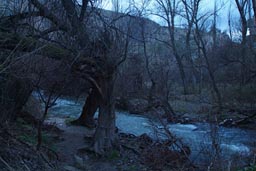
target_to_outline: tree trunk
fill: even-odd
[[[188,61],[190,65],[189,67],[191,72],[191,73],[192,74],[187,76],[192,78],[191,79],[192,91],[194,91],[196,86],[197,80],[197,74],[196,69],[194,65],[194,60],[193,62],[192,55],[190,42],[191,32],[191,27],[193,27],[189,25],[189,29],[186,35],[186,51],[185,56]],[[188,89],[187,89],[187,91],[190,91]],[[185,93],[185,88],[184,91]],[[186,92],[188,93],[190,92],[188,92]]]
[[[149,90],[148,101],[148,106],[149,108],[154,106],[155,94],[156,84],[152,79],[151,81],[151,86]]]
[[[213,88],[214,91],[216,95],[218,106],[218,111],[219,113],[222,109],[222,100],[220,92],[216,82],[214,74],[211,67],[210,62],[207,55],[206,50],[203,44],[203,50],[202,48],[203,54],[203,56],[205,60],[207,68],[210,78]]]
[[[241,54],[242,60],[241,68],[240,70],[241,80],[240,84],[241,86],[245,84],[246,76],[246,69],[243,64],[245,63],[246,53],[247,36],[248,25],[246,17],[247,9],[246,11],[245,5],[242,4],[246,1],[243,1],[235,0],[240,16],[241,24],[242,42],[241,40],[242,52],[242,56]]]
[[[101,79],[101,88],[103,96],[101,99],[99,107],[99,111],[98,126],[95,133],[94,142],[94,151],[98,154],[103,154],[107,151],[111,150],[113,147],[117,139],[117,137],[115,133],[115,101],[113,92],[114,88],[114,75]]]
[[[1,98],[0,99],[0,110],[1,112],[0,123],[4,123],[15,120],[20,113],[22,109],[22,108],[27,101],[29,97],[32,92],[32,86],[30,82],[26,79],[23,80],[12,77],[8,74],[5,75],[1,74],[0,81],[0,87],[1,85],[0,94]],[[6,71],[9,72],[11,71]]]
[[[87,98],[85,104],[84,104],[82,112],[80,116],[77,120],[73,121],[74,124],[76,124],[84,126],[91,128],[94,128],[96,126],[94,120],[94,115],[99,106],[100,102],[100,95],[96,87],[94,87]]]
[[[38,130],[37,134],[38,132],[37,139],[37,147],[36,147],[39,152],[42,142],[42,127],[48,113],[48,111],[50,107],[50,101],[51,97],[50,95],[46,104],[45,103],[45,108],[43,116],[38,121],[38,125],[37,132]]]
[[[178,59],[177,55],[176,58],[178,65],[181,76],[183,88],[183,92],[185,96],[186,95],[188,94],[187,89],[186,80],[185,73],[184,69],[183,64],[180,57]]]
[[[175,40],[175,34],[174,36],[175,31],[174,20],[174,16],[172,16],[171,23],[172,21],[171,29],[169,29],[169,31],[172,47],[173,52],[177,63],[180,74],[183,87],[183,91],[184,95],[187,95],[187,90],[186,77],[184,68],[181,56],[180,55],[178,52],[178,50],[176,46],[177,46]]]
[[[220,92],[215,79],[214,73],[211,67],[207,52],[206,48],[205,43],[200,32],[200,30],[197,22],[196,24],[196,36],[197,36],[195,40],[198,47],[199,53],[199,55],[201,50],[202,52],[203,58],[205,59],[206,67],[208,71],[209,75],[212,85],[214,91],[216,95],[218,107],[218,114],[222,109],[222,100]]]
[[[176,114],[173,109],[168,100],[169,99],[164,99],[166,100],[162,100],[162,103],[165,114],[167,118],[168,122],[175,122],[175,121],[177,118]]]
[[[256,0],[252,0],[253,9],[254,15],[254,21],[256,24]]]
[[[37,135],[37,144],[36,148],[39,152],[42,142],[42,127],[43,123],[40,119],[38,122]]]

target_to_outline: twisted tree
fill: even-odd
[[[11,35],[8,41],[8,46],[0,44],[6,48],[15,47],[20,41],[20,37],[24,38],[25,42],[21,51],[25,52],[29,52],[40,45],[43,47],[36,53],[52,58],[66,60],[70,63],[70,68],[77,74],[79,74],[93,85],[92,90],[86,102],[81,117],[77,120],[81,125],[91,126],[93,123],[93,116],[97,108],[99,108],[99,114],[98,125],[95,134],[94,143],[93,147],[95,152],[101,154],[106,150],[112,148],[115,143],[116,138],[115,133],[115,118],[114,87],[117,68],[125,59],[127,54],[128,40],[127,36],[116,28],[114,22],[107,21],[101,14],[99,9],[94,6],[98,1],[83,0],[79,5],[78,1],[68,0],[54,1],[56,0],[46,0],[44,1],[34,0],[23,1],[27,6],[21,11],[7,15],[1,18],[1,23],[9,23],[11,27],[15,23],[15,29],[8,29],[3,31]],[[14,36],[19,34],[19,37]]]

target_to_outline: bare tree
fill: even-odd
[[[181,13],[180,15],[186,20],[186,48],[185,53],[184,55],[189,62],[189,64],[193,74],[194,80],[196,80],[197,74],[196,67],[195,69],[193,58],[193,53],[191,45],[192,35],[192,30],[194,25],[195,19],[199,11],[199,5],[201,0],[182,0],[182,3],[184,7],[184,14]]]
[[[143,54],[145,61],[145,69],[150,81],[150,85],[148,98],[149,104],[149,108],[161,107],[164,109],[165,113],[171,121],[175,117],[175,113],[171,106],[169,102],[169,91],[170,87],[168,83],[169,80],[168,77],[169,76],[168,71],[165,70],[165,65],[161,64],[159,65],[161,66],[157,66],[151,61],[158,61],[159,55],[155,53],[157,52],[150,53],[149,51],[149,47],[153,40],[150,36],[151,33],[146,31],[146,26],[145,19],[141,19],[139,24],[140,24],[141,35],[143,48]],[[147,5],[143,4],[146,6],[142,6],[138,12],[140,18],[141,17],[142,17],[143,10],[145,10]],[[157,85],[160,85],[161,83],[163,88],[161,91],[163,93],[157,92]],[[157,80],[154,75],[158,75],[159,76],[161,75],[162,80]],[[154,74],[155,71],[157,67],[159,67],[161,71]],[[168,60],[163,62],[167,64],[168,68]],[[146,2],[150,4],[150,1]],[[152,60],[151,58],[156,58]]]
[[[157,5],[159,6],[160,10],[162,13],[156,15],[160,17],[167,23],[170,42],[169,45],[170,45],[178,66],[182,82],[184,94],[187,94],[186,75],[185,77],[184,65],[182,61],[182,57],[180,53],[179,52],[177,45],[177,41],[175,39],[176,26],[175,21],[179,13],[180,1],[176,0],[156,0]]]
[[[42,142],[42,129],[43,125],[48,113],[49,109],[54,105],[55,105],[56,100],[60,97],[61,93],[62,92],[60,92],[56,94],[55,95],[56,91],[56,87],[57,89],[56,83],[52,88],[46,98],[44,95],[45,94],[42,94],[40,89],[39,88],[37,92],[39,96],[41,101],[42,101],[44,105],[44,108],[43,115],[39,117],[42,117],[38,119],[37,132],[38,133],[37,138],[37,150],[40,150]]]
[[[231,41],[233,41],[233,36],[232,29],[232,25],[231,12],[231,4],[229,4],[229,8],[228,17],[228,30]]]
[[[248,8],[248,4],[249,0],[235,0],[236,4],[238,10],[240,15],[241,29],[242,38],[241,42],[242,50],[242,57],[241,62],[244,63],[245,63],[246,53],[247,35],[248,28],[247,15],[248,10],[251,10],[249,9]],[[246,70],[244,66],[242,64],[241,66],[241,85],[244,84],[246,79],[245,78]]]
[[[116,140],[117,138],[115,132],[116,127],[115,126],[115,101],[114,90],[117,71],[118,66],[123,62],[124,62],[127,56],[128,46],[129,44],[128,37],[124,37],[117,31],[111,36],[108,29],[103,33],[103,43],[109,46],[106,49],[105,54],[103,54],[105,60],[101,64],[102,68],[104,72],[102,76],[99,78],[99,82],[101,93],[101,97],[99,107],[99,111],[98,126],[96,130],[94,144],[94,148],[95,152],[101,154],[110,149],[116,144]],[[128,31],[129,33],[129,28]]]
[[[244,46],[246,43],[246,36],[248,28],[247,20],[246,17],[248,10],[248,0],[235,0],[237,8],[239,12],[241,21],[241,27],[242,39],[241,44]]]
[[[254,21],[256,24],[256,16],[255,18],[256,12],[256,1],[254,0],[252,0],[253,9],[254,15]]]
[[[211,63],[210,65],[209,54],[207,48],[206,40],[204,38],[204,34],[206,31],[205,26],[206,28],[206,20],[208,19],[208,15],[206,14],[201,14],[201,16],[197,15],[195,18],[194,25],[195,23],[195,31],[194,38],[196,43],[198,47],[198,52],[200,56],[201,53],[205,61],[206,67],[208,71],[212,86],[216,96],[218,105],[218,110],[220,111],[222,108],[222,101],[220,92],[216,82],[216,80],[213,69]]]
[[[99,120],[97,129],[95,135],[94,148],[95,152],[102,154],[106,150],[114,146],[113,145],[115,140],[115,120],[114,105],[115,107],[113,92],[117,67],[124,61],[127,54],[128,41],[126,41],[117,30],[112,27],[114,25],[108,25],[97,11],[92,2],[88,0],[83,0],[80,7],[78,2],[73,0],[51,1],[42,2],[38,0],[29,0],[27,11],[26,10],[21,13],[15,14],[7,17],[7,20],[13,21],[14,20],[18,22],[21,21],[25,22],[31,20],[32,21],[39,21],[34,25],[32,25],[28,22],[25,24],[34,30],[31,38],[43,40],[43,43],[51,43],[55,46],[70,51],[60,58],[70,57],[65,59],[70,61],[72,67],[80,66],[83,68],[79,68],[82,72],[83,77],[91,82],[98,93],[91,94],[92,103],[96,103],[99,108]],[[120,48],[120,41],[123,38],[124,46],[118,51],[114,48]],[[98,16],[95,20],[89,17],[92,15],[92,10],[95,10],[94,16]],[[42,49],[41,54],[45,53],[48,49]],[[97,34],[91,34],[91,32],[97,30]],[[39,25],[42,26],[38,28],[33,27]],[[81,122],[86,122],[89,120],[84,120]],[[43,20],[35,20],[39,18]],[[21,25],[17,28],[21,29]],[[55,35],[63,35],[59,37]],[[63,44],[62,40],[66,40]]]

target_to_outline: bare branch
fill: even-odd
[[[58,27],[59,29],[67,31],[68,29],[67,27],[68,25],[64,23],[62,23],[62,20],[61,20],[56,16],[50,12],[51,11],[37,0],[29,0],[39,11],[40,12],[40,16],[46,17],[48,19]]]
[[[85,15],[87,8],[89,0],[83,0],[82,3],[81,12],[80,13],[79,20],[82,21],[84,20]]]

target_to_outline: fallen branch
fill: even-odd
[[[0,155],[0,161],[6,165],[9,171],[14,171],[16,170],[12,168]]]
[[[256,111],[255,113],[242,119],[238,120],[233,122],[233,124],[237,125],[242,124],[246,122],[250,119],[254,118],[256,115]]]
[[[256,113],[255,113],[251,115],[246,115],[247,117],[237,120],[230,119],[226,119],[218,124],[221,126],[236,126],[241,124],[245,124],[249,121],[248,120],[255,118],[253,117],[256,117]]]
[[[39,152],[40,157],[47,163],[49,167],[54,168],[54,167],[47,159],[45,155],[41,152]]]

